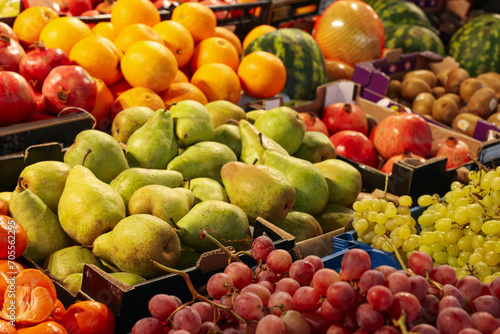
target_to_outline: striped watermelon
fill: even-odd
[[[418,6],[411,2],[395,0],[363,0],[366,2],[373,8],[378,15],[386,29],[394,25],[410,24],[423,26],[430,29],[432,26],[430,21],[423,10]]]
[[[489,72],[495,72],[500,73],[500,15],[496,14],[484,14],[471,19],[455,32],[448,45],[448,54],[456,60],[465,69],[469,72],[470,76],[476,76],[482,73]]]
[[[405,25],[395,26],[386,30],[386,42],[385,47],[390,49],[397,48],[401,48],[404,53],[427,51],[432,51],[445,57],[446,53],[444,45],[440,38],[431,30],[422,26],[405,24]]]
[[[248,45],[243,52],[243,56],[255,51],[266,51],[274,54],[282,60],[286,68],[287,75],[285,87],[282,92],[294,100],[314,100],[316,87],[327,82],[325,63],[324,57],[318,45],[311,35],[304,31],[296,28],[282,28],[259,36]]]

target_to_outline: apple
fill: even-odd
[[[335,147],[337,154],[345,157],[356,162],[361,163],[374,168],[378,168],[379,160],[377,152],[374,146],[367,136],[360,132],[352,130],[345,130],[335,133],[329,138]]]
[[[299,114],[304,120],[306,127],[306,131],[316,131],[321,132],[328,136],[330,136],[329,132],[326,126],[322,120],[320,119],[316,113],[308,112],[300,112]]]
[[[368,130],[368,121],[365,112],[358,106],[354,104],[344,103],[336,102],[338,103],[331,103],[324,108],[322,112],[322,119],[329,131],[330,135],[343,130],[351,130],[358,131],[367,136]]]

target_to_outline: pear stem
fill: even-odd
[[[177,231],[181,230],[181,229],[176,223],[172,216],[170,216],[169,219],[172,224],[176,230]]]
[[[226,124],[230,124],[239,125],[239,121],[232,119],[228,119],[226,122]]]
[[[24,179],[23,177],[19,177],[18,180],[18,186],[20,190],[21,193],[23,191],[26,190],[26,188],[22,183],[22,182]]]
[[[169,104],[165,107],[164,111],[169,111],[171,107],[177,104],[176,102],[173,102]]]
[[[82,162],[82,166],[84,166],[84,163],[89,154],[92,152],[92,149],[88,148],[83,158]]]

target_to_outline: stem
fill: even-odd
[[[389,238],[385,235],[382,236],[385,238],[385,242],[388,243],[393,250],[393,252],[395,255],[398,261],[401,265],[404,271],[408,271],[408,269],[404,261],[397,248],[393,242],[392,239]]]
[[[236,261],[242,262],[240,258],[235,254],[231,252],[218,240],[209,234],[206,230],[207,229],[203,229],[200,233],[200,240],[207,238],[215,244],[225,252],[228,257],[228,261],[231,262],[231,260]]]
[[[467,156],[482,170],[486,172],[488,171],[488,168],[481,163],[476,159],[469,154]]]
[[[388,201],[387,200],[387,192],[389,179],[389,175],[387,172],[385,176],[384,194],[384,200]]]

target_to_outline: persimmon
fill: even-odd
[[[86,334],[113,334],[115,329],[115,319],[113,314],[109,308],[105,304],[95,301],[81,301],[83,302],[78,302],[69,306],[61,321],[61,323],[65,328],[69,334],[85,333]]]
[[[51,316],[54,321],[60,323],[66,311],[66,309],[65,307],[59,299],[57,299],[54,305],[53,311],[52,312],[52,316]]]
[[[27,233],[23,227],[17,221],[10,217],[6,215],[0,215],[0,259],[8,259],[12,261],[16,259],[23,253],[27,246],[28,242],[28,238]]]

